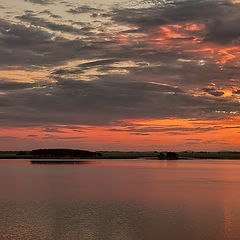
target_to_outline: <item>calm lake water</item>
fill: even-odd
[[[83,164],[47,165],[30,164],[28,160],[0,160],[0,239],[21,240],[62,240],[161,240],[240,240],[240,161],[233,160],[158,161],[154,160],[106,160],[90,161]]]

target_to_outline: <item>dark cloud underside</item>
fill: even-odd
[[[77,4],[64,7],[64,13],[59,17],[51,17],[57,16],[49,4],[54,1],[31,0],[27,2],[44,5],[48,9],[39,12],[34,8],[30,11],[14,14],[10,17],[0,19],[0,72],[1,76],[0,87],[0,105],[1,109],[0,124],[4,125],[11,124],[34,123],[53,123],[75,124],[110,125],[114,122],[126,119],[163,119],[168,118],[205,119],[226,119],[233,115],[239,117],[239,48],[240,38],[239,21],[240,5],[227,0],[217,1],[196,0],[176,1],[165,1],[165,5],[158,2],[147,7],[141,5],[137,8],[130,8],[115,6],[107,9]],[[11,69],[18,69],[28,71],[21,81],[15,79]],[[93,21],[90,15],[97,13]],[[70,19],[65,18],[64,14],[71,15]],[[133,132],[133,134],[147,134],[142,132]],[[29,79],[29,71],[34,75]],[[171,131],[176,133],[178,128]],[[227,95],[228,91],[233,94]],[[6,71],[10,72],[7,76]]]

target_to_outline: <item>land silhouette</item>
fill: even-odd
[[[200,151],[202,152],[188,151],[177,152],[157,151],[140,152],[132,151],[127,152],[115,151],[98,151],[94,152],[85,150],[73,149],[37,149],[30,151],[0,151],[0,159],[135,159],[140,158],[151,159],[168,160],[187,159],[191,160],[192,159],[240,159],[240,152],[223,151],[219,152],[208,152]]]
[[[179,155],[177,153],[173,152],[160,152],[158,156],[158,159],[161,160],[177,160],[179,159]]]
[[[103,155],[101,153],[88,151],[84,150],[66,149],[36,149],[38,150],[33,150],[30,152],[32,157],[35,158],[99,158]]]

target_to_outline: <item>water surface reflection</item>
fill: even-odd
[[[1,239],[93,239],[104,240],[108,239],[139,240],[157,240],[161,239],[168,240],[211,240],[240,239],[240,208],[239,204],[240,196],[240,162],[228,160],[212,160],[163,162],[147,160],[120,160],[98,161],[94,164],[66,165],[32,165],[27,161],[11,161],[0,161],[0,233]]]

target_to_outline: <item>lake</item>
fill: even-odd
[[[0,239],[23,240],[53,239],[60,240],[73,239],[88,240],[227,240],[240,240],[240,161],[234,160],[190,160],[164,161],[139,159],[137,160],[95,160],[87,161],[82,164],[52,164],[48,165],[42,164],[32,164],[27,160],[0,160]]]

